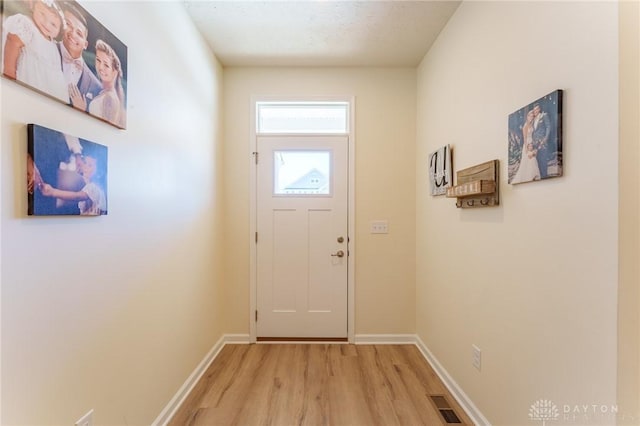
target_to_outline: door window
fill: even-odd
[[[274,187],[274,195],[282,196],[293,195],[297,196],[302,195],[331,195],[331,151],[291,150],[274,150],[274,166],[273,171]]]

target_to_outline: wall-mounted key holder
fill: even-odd
[[[487,162],[456,172],[456,185],[447,189],[446,197],[451,198],[457,198],[456,203],[456,207],[461,208],[470,208],[496,206],[499,205],[499,160],[492,160]]]

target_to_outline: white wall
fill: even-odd
[[[618,264],[618,47],[617,4],[608,2],[463,2],[418,69],[417,176],[424,174],[427,154],[447,142],[453,145],[456,171],[494,158],[501,161],[501,206],[493,208],[460,210],[451,199],[429,197],[425,180],[417,179],[417,330],[420,337],[493,425],[529,424],[529,407],[538,399],[549,399],[558,406],[561,416],[557,424],[613,424],[616,420],[609,414],[581,413],[574,423],[564,420],[564,405],[591,404],[610,406],[616,402],[616,339]],[[565,91],[564,126],[565,175],[560,178],[514,186],[506,184],[507,115],[557,88]],[[471,365],[471,344],[482,348],[482,372],[476,371]]]
[[[221,174],[221,67],[196,32],[180,4],[156,2],[84,2],[84,7],[124,42],[129,48],[128,130],[119,130],[4,79],[0,82],[2,113],[0,125],[1,150],[2,338],[2,425],[69,425],[93,407],[95,424],[150,424],[224,331],[221,310]],[[109,215],[95,218],[26,217],[26,123],[36,123],[109,146]]]
[[[356,102],[356,189],[356,230],[350,234],[356,243],[356,313],[356,334],[385,333],[413,333],[415,329],[415,312],[414,308],[415,280],[414,236],[415,206],[413,199],[415,188],[414,158],[415,148],[415,69],[317,68],[226,68],[224,82],[225,116],[225,208],[227,221],[225,245],[229,255],[225,270],[227,331],[231,333],[249,333],[249,229],[250,103],[251,96],[356,96]],[[370,235],[369,220],[388,219],[390,231],[388,235]]]

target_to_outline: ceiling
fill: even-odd
[[[184,0],[185,7],[199,30],[203,35],[223,66],[417,66],[460,3],[460,1],[354,0],[311,0],[267,1],[225,0],[221,1],[197,0]]]

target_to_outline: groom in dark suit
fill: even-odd
[[[548,114],[542,110],[540,104],[536,103],[533,110],[534,116],[534,120],[533,124],[534,128],[533,133],[533,143],[537,153],[536,155],[538,163],[541,179],[544,179],[548,177],[548,163],[550,154],[549,139],[551,131],[551,123]]]
[[[60,53],[63,73],[69,86],[70,98],[70,103],[76,108],[87,111],[89,103],[99,94],[103,86],[84,61],[82,54],[88,45],[88,26],[85,18],[79,10],[71,4],[64,2],[63,12],[66,24],[61,42],[57,43]]]

